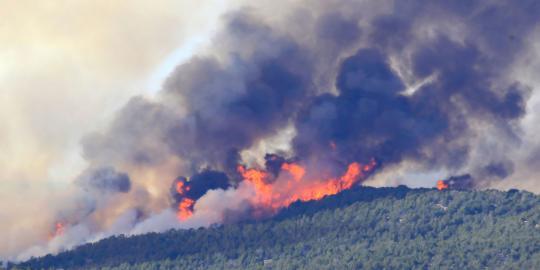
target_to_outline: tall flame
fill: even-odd
[[[274,181],[270,183],[269,175],[265,170],[251,169],[247,169],[242,166],[238,166],[238,171],[246,182],[254,188],[255,194],[251,199],[251,203],[256,207],[275,212],[281,208],[286,207],[296,201],[302,201],[317,200],[329,195],[334,195],[344,190],[349,189],[365,177],[365,174],[373,170],[377,163],[373,160],[365,165],[355,162],[351,163],[344,174],[338,178],[316,179],[307,176],[306,168],[296,163],[284,163],[281,168],[282,170],[288,172],[288,175],[280,176]]]
[[[305,173],[305,169],[301,166],[297,164],[291,163],[284,163],[281,168],[283,170],[288,172],[293,176],[294,180],[299,181],[304,177]]]
[[[192,208],[195,202],[192,198],[183,197],[178,204],[177,214],[177,218],[181,221],[185,220],[192,216],[193,212]],[[186,191],[190,191],[190,187],[185,185],[186,184],[182,181],[178,181],[176,184],[176,192],[180,195],[185,195]]]
[[[296,201],[302,201],[319,200],[326,196],[336,194],[344,190],[352,188],[356,184],[365,178],[366,174],[370,173],[377,165],[374,159],[367,164],[362,164],[355,162],[349,164],[345,172],[340,177],[324,177],[317,173],[308,171],[308,168],[298,163],[292,162],[285,162],[280,166],[281,171],[277,176],[263,169],[247,168],[241,165],[237,166],[237,170],[243,179],[237,187],[238,190],[245,188],[251,192],[247,199],[253,210],[252,214],[256,217],[258,217],[268,214],[276,213],[279,209],[286,207]],[[193,207],[196,202],[196,198],[190,198],[186,193],[190,187],[185,181],[178,181],[175,187],[176,191],[182,198],[178,200],[177,211],[177,217],[179,221],[184,221],[193,215]]]
[[[193,199],[187,198],[183,198],[178,205],[178,209],[177,216],[180,221],[186,220],[187,219],[193,215],[193,213],[192,208],[195,202]]]

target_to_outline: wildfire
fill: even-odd
[[[326,196],[336,194],[344,190],[349,189],[362,180],[376,167],[377,163],[373,160],[366,164],[362,164],[355,162],[348,165],[344,173],[339,176],[325,176],[324,172],[308,170],[311,168],[295,162],[281,162],[279,174],[262,169],[252,168],[247,168],[241,165],[237,166],[237,170],[243,179],[235,188],[248,195],[247,201],[252,207],[254,217],[260,217],[269,214],[275,213],[280,209],[288,206],[296,201],[302,201],[319,200]],[[185,180],[179,179],[175,184],[175,191],[178,195],[176,200],[177,204],[177,220],[184,221],[190,218],[193,214],[193,207],[197,199],[190,195],[190,184]]]
[[[282,170],[287,171],[291,174],[296,181],[300,181],[304,176],[305,174],[305,170],[302,166],[292,163],[284,163],[281,168]]]
[[[56,237],[64,234],[65,230],[65,226],[62,222],[58,222],[56,223],[55,224],[54,230],[49,236],[49,240],[50,240]]]
[[[178,209],[177,216],[180,221],[186,220],[187,219],[192,216],[193,212],[192,213],[192,208],[195,202],[193,199],[187,198],[183,198],[178,205]]]
[[[448,188],[449,187],[448,184],[447,184],[442,180],[438,180],[436,186],[437,189],[439,190],[443,190]]]
[[[251,169],[247,169],[242,166],[238,166],[238,171],[247,183],[253,187],[255,194],[251,201],[254,206],[275,212],[281,208],[285,207],[298,200],[302,201],[317,200],[329,195],[333,195],[352,187],[364,178],[366,174],[375,169],[376,163],[373,159],[370,163],[364,165],[354,162],[349,165],[345,173],[341,176],[336,178],[320,179],[315,179],[307,174],[305,167],[295,163],[284,163],[281,168],[284,172],[285,170],[289,174],[281,175],[271,183],[270,176],[265,170]]]
[[[177,218],[181,221],[185,220],[192,216],[193,212],[193,206],[195,202],[193,199],[187,197],[183,197],[178,204],[177,213]],[[185,185],[185,181],[180,181],[176,182],[176,192],[180,195],[185,195],[186,192],[190,190],[190,186]]]
[[[184,182],[182,181],[178,181],[176,184],[176,190],[178,194],[183,195],[184,195],[185,192],[190,190],[190,188],[189,186],[185,186]]]
[[[245,181],[253,186],[258,195],[256,200],[261,204],[268,205],[272,203],[272,192],[273,194],[272,186],[266,182],[270,174],[262,170],[254,169],[246,169],[242,166],[240,164],[237,168],[238,172],[241,174]]]

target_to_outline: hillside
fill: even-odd
[[[113,269],[333,269],[540,269],[540,196],[516,190],[505,192],[491,190],[485,191],[471,191],[395,188],[381,188],[359,187],[322,200],[303,203],[295,203],[272,219],[219,226],[207,229],[177,230],[159,234],[155,233],[132,237],[113,237],[57,255],[34,259],[21,264],[17,268]]]

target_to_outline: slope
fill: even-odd
[[[540,269],[540,197],[531,193],[514,190],[507,192],[490,190],[484,191],[470,191],[419,189],[409,189],[402,186],[395,188],[380,188],[360,187],[317,201],[293,204],[272,219],[217,226],[205,229],[175,230],[160,234],[155,233],[131,237],[120,236],[109,238],[93,244],[88,244],[58,255],[34,259],[20,264],[19,268],[43,269],[54,268],[75,269],[79,268],[120,269],[457,269]]]

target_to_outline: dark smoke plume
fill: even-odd
[[[131,183],[130,179],[128,175],[124,173],[116,171],[113,167],[102,167],[100,168],[92,168],[87,170],[78,178],[77,182],[82,186],[87,189],[95,190],[101,192],[128,192],[131,187]]]
[[[189,180],[185,177],[178,177],[173,183],[171,190],[172,197],[175,199],[175,203],[178,203],[181,199],[186,197],[191,199],[196,200],[203,196],[208,190],[219,189],[227,189],[230,185],[227,175],[221,172],[209,170],[205,170],[190,177]],[[179,192],[178,183],[181,183],[182,192]]]
[[[462,190],[467,190],[473,188],[474,188],[475,184],[474,182],[475,180],[468,174],[464,174],[466,175],[452,176],[442,181],[446,186],[447,184],[447,188],[451,189]]]
[[[237,181],[236,165],[242,162],[240,153],[290,125],[296,130],[290,155],[299,160],[310,160],[311,164],[326,164],[341,172],[351,161],[367,162],[374,158],[380,166],[397,165],[404,161],[413,161],[428,169],[463,170],[471,161],[471,154],[486,128],[502,131],[492,137],[502,142],[520,142],[517,122],[524,116],[530,89],[508,76],[513,64],[527,47],[526,40],[540,19],[540,4],[536,1],[416,1],[336,1],[311,5],[299,5],[281,20],[269,20],[262,12],[246,9],[227,15],[225,28],[214,40],[213,54],[198,56],[177,67],[167,80],[160,95],[154,100],[138,97],[129,102],[105,133],[89,135],[83,144],[87,160],[97,164],[152,166],[174,156],[184,161],[188,168],[183,175],[195,175],[185,184],[192,187],[193,199],[202,196],[207,190],[228,187]],[[501,153],[491,153],[480,168],[472,168],[472,173],[502,179],[512,174],[513,163]],[[275,177],[285,159],[275,155],[267,155],[266,166]],[[474,176],[467,185],[478,186]]]
[[[265,166],[266,170],[270,172],[275,177],[277,177],[280,171],[282,166],[288,160],[283,157],[276,154],[266,154],[265,157]]]
[[[523,69],[536,75],[535,67],[523,67],[535,49],[532,43],[540,34],[540,0],[455,1],[429,0],[395,0],[365,1],[343,0],[312,1],[249,2],[254,5],[228,14],[208,49],[176,67],[156,96],[136,96],[120,109],[108,127],[85,137],[82,142],[84,156],[90,167],[76,181],[79,197],[59,212],[55,221],[66,224],[66,235],[55,239],[67,247],[119,233],[141,233],[179,228],[190,228],[265,216],[269,215],[299,199],[297,191],[307,190],[309,194],[336,194],[312,192],[318,180],[346,180],[355,185],[369,178],[378,184],[387,184],[396,179],[379,179],[389,174],[432,173],[451,175],[443,184],[455,189],[511,187],[515,182],[505,185],[505,180],[521,178],[540,165],[540,143],[523,135],[524,117],[536,114],[528,110],[534,86],[518,74]],[[243,173],[264,169],[262,188],[271,186],[270,197],[254,195],[254,186]],[[274,200],[275,195],[286,202],[267,209],[262,202]],[[297,172],[287,163],[294,163],[302,168]],[[274,147],[274,140],[284,144]],[[529,182],[531,189],[539,185]]]

